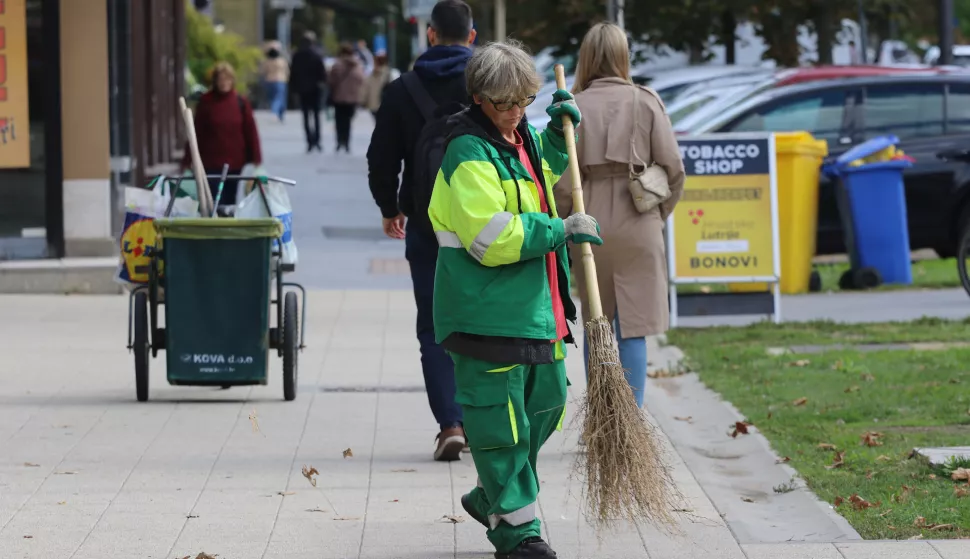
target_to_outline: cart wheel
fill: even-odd
[[[845,291],[850,290],[856,289],[855,280],[852,268],[844,272],[840,277],[839,281],[839,285],[840,289]]]
[[[854,271],[854,282],[858,289],[870,289],[875,288],[882,284],[882,280],[881,275],[877,269],[870,267],[865,267]]]
[[[809,292],[820,292],[822,289],[822,281],[820,275],[818,271],[812,271],[810,275],[809,284]]]
[[[143,292],[135,293],[133,313],[134,325],[133,347],[135,358],[136,394],[138,402],[147,401],[149,396],[149,370],[150,350],[149,335],[148,302],[147,294]]]
[[[282,334],[284,399],[289,402],[296,399],[298,375],[298,353],[299,349],[298,314],[297,296],[292,291],[285,295],[283,318],[283,330]]]

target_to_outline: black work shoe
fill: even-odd
[[[465,494],[460,499],[463,509],[475,520],[487,528],[490,528],[486,518],[480,515],[479,513],[472,504],[471,499],[469,494]]]
[[[496,552],[494,555],[495,559],[552,559],[557,557],[557,554],[550,548],[548,544],[538,537],[529,537],[522,541],[518,546],[508,553],[502,553]]]

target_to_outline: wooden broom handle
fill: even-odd
[[[575,139],[575,129],[570,117],[563,115],[562,120],[568,158],[568,171],[572,180],[573,213],[585,213],[582,185],[582,177],[580,172]],[[587,289],[590,318],[595,319],[603,316],[602,304],[598,284],[596,269],[591,244],[582,242],[581,247],[583,270]],[[555,76],[558,89],[566,89],[564,66],[558,63],[555,67]]]
[[[179,97],[180,112],[182,116],[186,129],[186,135],[193,171],[195,178],[199,203],[200,215],[211,215],[214,203],[212,199],[206,174],[200,158],[192,111],[188,108],[184,97]]]

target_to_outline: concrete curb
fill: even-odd
[[[73,258],[57,260],[0,261],[0,293],[7,294],[94,294],[101,295],[122,293],[124,288],[113,280],[118,264],[117,258],[107,257],[105,258]]]

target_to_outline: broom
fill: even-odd
[[[625,518],[631,522],[646,521],[659,526],[674,526],[676,522],[672,514],[677,507],[680,496],[662,456],[661,439],[636,403],[619,358],[612,326],[603,313],[592,249],[588,242],[581,245],[583,271],[587,288],[590,320],[585,327],[589,350],[587,395],[580,409],[583,420],[581,432],[585,442],[585,455],[579,454],[577,469],[585,474],[584,505],[587,518],[594,520],[597,530],[612,527],[616,521]],[[575,129],[571,119],[563,116],[563,128],[569,161],[574,212],[585,213],[581,178],[576,150]],[[563,65],[555,65],[557,88],[566,89]]]
[[[202,216],[207,216],[214,211],[214,202],[209,187],[207,176],[199,154],[198,143],[195,131],[193,112],[188,108],[184,97],[179,97],[179,104],[180,110],[186,129],[186,136],[192,164],[193,173],[195,176],[200,214]]]

